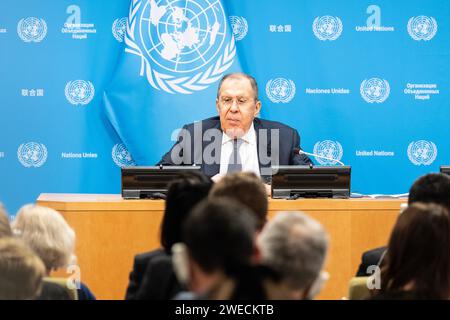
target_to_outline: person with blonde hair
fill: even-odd
[[[47,277],[54,270],[67,267],[76,263],[76,256],[74,255],[75,245],[75,233],[59,212],[51,208],[41,206],[32,204],[29,204],[22,207],[18,212],[15,219],[12,224],[13,232],[27,243],[36,253],[45,264]],[[83,283],[76,283],[79,285],[78,292],[78,297],[80,300],[89,299],[96,299],[93,295]]]
[[[45,267],[43,263],[35,253],[24,243],[21,240],[10,237],[0,238],[0,300],[18,300],[33,299],[37,297],[42,287],[42,281],[45,274]]]
[[[1,203],[0,204],[0,238],[7,237],[11,237],[12,235],[9,219]]]
[[[25,241],[39,256],[45,264],[48,274],[52,271],[69,265],[76,258],[73,254],[75,247],[75,233],[60,214],[56,210],[46,207],[29,204],[22,207],[19,211],[13,223],[13,231]]]

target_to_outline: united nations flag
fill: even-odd
[[[125,49],[121,55],[112,81],[104,93],[104,99],[106,114],[124,144],[138,164],[150,164],[156,162],[164,151],[171,143],[170,138],[173,130],[185,123],[215,114],[215,96],[218,82],[225,73],[241,70],[236,58],[236,45],[223,2],[215,0],[132,0],[130,7],[124,37]]]

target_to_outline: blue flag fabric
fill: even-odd
[[[124,144],[124,154],[130,153],[134,161],[124,161],[124,165],[151,165],[157,162],[161,156],[170,146],[176,138],[176,129],[181,128],[183,124],[216,115],[215,102],[218,81],[227,73],[240,70],[233,33],[229,23],[225,8],[220,0],[131,0],[125,38],[125,46],[120,55],[112,81],[105,90],[103,98],[107,117]]]

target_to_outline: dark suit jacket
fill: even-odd
[[[136,255],[134,261],[133,269],[130,273],[129,278],[129,283],[126,294],[125,299],[130,300],[136,299],[137,292],[138,292],[143,280],[149,262],[158,257],[163,257],[168,256],[163,249],[158,249],[156,250]]]
[[[158,164],[167,165],[200,165],[203,173],[207,176],[211,177],[220,172],[220,158],[221,136],[209,137],[205,132],[210,129],[218,129],[221,133],[220,118],[216,116],[196,123],[192,123],[184,126],[176,142],[169,152],[164,155]],[[300,147],[300,137],[296,129],[290,127],[278,122],[271,121],[255,118],[253,122],[256,133],[257,141],[258,156],[260,168],[269,168],[278,160],[278,165],[307,165],[313,162],[305,155],[300,155],[293,150]],[[209,150],[214,143],[216,153],[212,153],[216,160],[214,163],[207,163],[203,157],[204,151]],[[271,129],[279,129],[279,143],[272,141]],[[178,162],[175,162],[172,156],[172,152],[178,156]],[[278,151],[278,159],[272,153],[274,150]],[[262,154],[266,159],[260,159]]]
[[[35,300],[71,300],[69,294],[65,288],[60,285],[59,284],[43,280],[41,291],[39,295]]]
[[[173,268],[171,256],[159,256],[152,259],[149,262],[143,278],[142,283],[136,295],[136,299],[141,300],[168,300],[173,298],[183,289],[178,281]]]
[[[385,247],[380,247],[364,252],[362,256],[362,260],[356,275],[358,277],[362,277],[369,276],[372,275],[367,273],[367,269],[369,266],[376,265],[380,265],[385,253],[387,248]]]

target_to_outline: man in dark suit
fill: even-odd
[[[447,175],[439,173],[431,173],[423,176],[416,180],[409,190],[408,205],[416,202],[429,203],[435,203],[443,206],[450,210],[450,177]],[[364,276],[369,276],[373,273],[367,271],[370,266],[381,266],[381,265],[386,254],[386,247],[381,247],[364,252],[362,256],[362,260],[356,275],[357,277]]]
[[[219,116],[213,117],[194,123],[186,125],[181,130],[177,141],[168,153],[164,155],[159,163],[163,165],[200,165],[204,174],[210,177],[221,176],[231,172],[240,171],[251,171],[262,176],[271,176],[271,165],[305,165],[313,163],[306,155],[297,153],[300,148],[300,137],[296,129],[277,122],[256,118],[261,108],[261,102],[258,98],[258,91],[256,80],[247,74],[239,73],[235,73],[224,76],[220,83],[216,100],[216,106]]]

